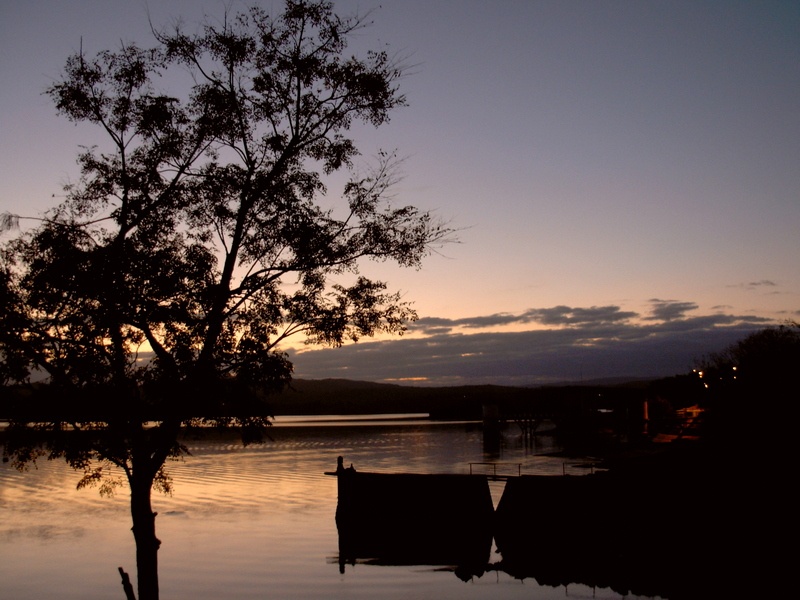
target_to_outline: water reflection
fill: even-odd
[[[521,464],[522,474],[563,475],[565,461],[555,454],[560,450],[552,436],[543,436],[531,447],[513,427],[500,433],[499,455],[486,453],[481,423],[403,422],[395,423],[344,424],[275,424],[271,443],[243,448],[232,433],[185,440],[192,456],[169,467],[175,483],[175,495],[154,497],[162,542],[160,575],[164,598],[209,598],[319,600],[330,598],[400,600],[411,597],[444,600],[552,600],[564,598],[566,589],[535,583],[560,581],[548,566],[547,549],[552,548],[562,568],[578,546],[588,546],[600,554],[613,540],[558,530],[548,537],[540,528],[531,535],[518,526],[521,543],[515,557],[511,551],[513,541],[504,540],[504,554],[494,554],[491,544],[503,537],[493,531],[475,537],[472,517],[452,535],[432,535],[436,524],[414,529],[408,524],[377,536],[380,547],[365,548],[370,532],[364,529],[352,541],[342,540],[336,527],[337,479],[323,474],[336,468],[336,457],[343,454],[360,471],[469,474],[469,463],[492,461]],[[44,462],[26,474],[0,464],[0,565],[1,597],[28,600],[58,596],[60,600],[101,600],[122,596],[117,566],[134,564],[126,493],[102,499],[95,490],[75,490],[78,475],[61,462]],[[353,568],[348,565],[377,557],[378,564],[403,563],[397,567]],[[626,506],[633,492],[617,488],[607,496]],[[494,506],[499,507],[504,484],[489,481]],[[674,497],[676,514],[684,515],[686,502]],[[568,596],[580,595],[580,586],[570,584]],[[574,571],[568,574],[577,581],[592,580]],[[661,543],[648,525],[652,536],[646,547]],[[447,511],[457,502],[450,498],[440,510]],[[598,592],[598,596],[618,598],[624,594]],[[431,490],[420,503],[424,507],[436,492]],[[406,541],[392,549],[393,542],[402,534]],[[434,567],[420,569],[408,566],[427,563]],[[339,574],[340,558],[347,573]],[[416,500],[402,493],[406,504]],[[528,503],[535,513],[538,500]]]
[[[339,572],[358,562],[376,565],[436,565],[449,568],[464,582],[491,572],[502,572],[518,580],[534,579],[539,585],[556,587],[574,584],[611,589],[622,596],[635,595],[676,599],[707,598],[713,585],[708,560],[725,560],[726,540],[721,531],[713,528],[714,519],[694,520],[684,511],[689,495],[710,491],[699,479],[686,479],[684,468],[680,480],[661,470],[632,479],[629,474],[596,473],[583,476],[545,476],[527,475],[509,477],[496,510],[492,506],[487,477],[471,475],[400,475],[366,473],[340,468],[337,473],[339,494],[336,521],[339,537]],[[491,554],[492,541],[496,544],[495,561]],[[687,481],[696,486],[687,491]]]

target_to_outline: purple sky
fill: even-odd
[[[399,200],[434,210],[461,230],[459,242],[430,257],[420,272],[366,264],[364,273],[384,278],[414,304],[421,319],[403,339],[368,341],[337,350],[291,351],[297,375],[437,383],[522,382],[672,374],[688,369],[697,356],[717,349],[766,324],[800,318],[800,3],[787,1],[608,1],[348,0],[334,3],[343,14],[375,8],[373,26],[361,32],[354,49],[387,44],[414,67],[401,85],[409,101],[384,129],[359,131],[365,162],[381,147],[405,155],[404,178],[395,191]],[[79,145],[98,142],[95,132],[60,119],[42,91],[57,78],[67,56],[81,46],[90,53],[129,41],[150,45],[147,2],[133,0],[0,2],[0,211],[35,214],[49,207],[65,182],[76,177],[75,157]],[[164,26],[180,16],[189,24],[247,5],[236,0],[163,0],[148,7],[153,23]],[[266,10],[280,10],[281,1],[259,2]]]

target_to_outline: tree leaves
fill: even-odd
[[[368,177],[358,176],[352,163],[361,150],[349,130],[355,122],[383,125],[392,110],[406,103],[396,86],[404,70],[382,49],[361,56],[348,52],[348,38],[366,24],[362,19],[337,17],[330,2],[289,1],[283,14],[272,16],[259,8],[204,24],[199,33],[187,34],[180,26],[156,32],[156,46],[149,49],[130,44],[89,57],[80,52],[68,58],[62,78],[46,90],[59,112],[71,120],[96,126],[107,134],[107,144],[80,152],[81,179],[67,187],[67,198],[50,211],[40,227],[18,237],[3,248],[4,298],[0,321],[9,327],[0,339],[0,362],[4,379],[22,382],[37,368],[72,401],[90,390],[94,399],[108,393],[108,422],[123,423],[124,438],[133,440],[147,419],[163,421],[164,431],[174,431],[177,424],[208,418],[222,425],[256,417],[253,432],[264,424],[263,394],[287,383],[293,368],[281,345],[291,336],[302,336],[308,343],[338,345],[382,332],[399,334],[416,314],[387,284],[358,275],[363,260],[389,261],[417,268],[425,256],[453,233],[426,211],[410,206],[395,206],[389,192],[397,179],[395,154],[381,153]],[[351,175],[342,190],[328,190],[329,175],[341,171]],[[131,459],[122,446],[110,459],[124,465]],[[149,456],[166,456],[174,441],[167,435],[164,447]],[[230,393],[255,402],[230,400]]]

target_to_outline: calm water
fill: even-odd
[[[243,448],[234,437],[188,441],[192,457],[169,465],[175,488],[173,496],[154,495],[158,534],[163,543],[159,555],[162,598],[166,600],[235,598],[240,599],[474,599],[621,598],[615,591],[573,584],[567,587],[539,586],[534,579],[516,580],[502,572],[490,572],[464,583],[449,570],[426,566],[383,566],[357,564],[339,572],[337,531],[334,519],[337,500],[337,480],[323,473],[335,469],[337,455],[364,471],[451,473],[469,473],[469,463],[496,462],[520,464],[523,473],[560,474],[566,469],[576,475],[581,468],[545,454],[556,450],[550,437],[542,436],[533,448],[527,447],[515,430],[508,429],[498,446],[486,447],[480,425],[464,423],[435,424],[425,421],[334,423],[300,423],[286,420],[272,429],[273,443]],[[45,598],[96,600],[124,597],[117,570],[120,565],[135,577],[135,559],[126,487],[113,498],[101,498],[95,489],[75,490],[79,475],[61,462],[45,462],[22,474],[3,464],[0,468],[0,596],[1,600],[38,600]],[[491,484],[495,503],[502,493],[502,483]]]

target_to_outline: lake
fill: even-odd
[[[513,425],[498,439],[487,444],[480,423],[434,422],[419,418],[376,419],[369,417],[355,420],[279,418],[271,432],[274,441],[243,448],[233,434],[186,441],[192,456],[168,466],[175,483],[172,497],[154,493],[153,501],[161,547],[159,555],[161,597],[166,600],[234,599],[480,599],[623,598],[611,589],[574,584],[563,586],[539,585],[534,578],[518,579],[498,570],[462,582],[447,566],[349,564],[340,572],[336,523],[337,479],[324,473],[335,470],[338,455],[361,471],[427,473],[469,473],[470,463],[502,463],[499,469],[521,470],[522,474],[576,475],[588,472],[586,461],[568,462],[551,454],[558,450],[553,437],[541,435],[529,446]],[[4,600],[39,600],[43,598],[95,600],[124,597],[117,568],[122,567],[135,579],[135,558],[126,487],[121,488],[113,498],[101,498],[96,489],[75,490],[79,475],[62,461],[45,461],[20,474],[7,464],[0,466],[0,597]],[[490,483],[495,504],[503,492],[503,482]]]

